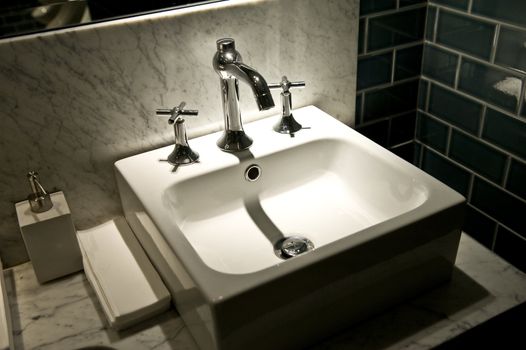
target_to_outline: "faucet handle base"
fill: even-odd
[[[251,138],[242,131],[226,130],[217,142],[217,146],[222,150],[226,152],[236,152],[241,151],[247,149],[251,146],[253,142]]]
[[[273,127],[273,130],[279,133],[286,134],[292,134],[302,129],[302,125],[295,120],[292,114],[288,115],[290,116],[282,116],[279,121],[280,122],[276,123]]]
[[[182,165],[191,164],[198,161],[199,158],[199,154],[191,149],[188,145],[176,144],[174,149],[167,159],[170,164],[175,165]]]

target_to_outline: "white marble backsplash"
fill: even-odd
[[[211,65],[217,38],[233,37],[245,63],[255,67],[269,82],[278,81],[284,73],[291,80],[306,80],[307,88],[293,92],[293,101],[296,107],[313,104],[351,125],[354,121],[354,114],[358,20],[358,0],[245,0],[223,2],[52,32],[0,40],[0,255],[8,267],[28,259],[16,221],[14,203],[24,199],[29,191],[25,175],[30,169],[39,171],[44,185],[51,189],[56,188],[65,191],[77,228],[84,229],[119,215],[121,210],[113,174],[113,162],[121,158],[172,143],[173,131],[164,119],[153,116],[156,107],[170,107],[184,100],[189,108],[200,110],[197,119],[188,118],[189,135],[195,136],[217,129],[223,124],[218,78]],[[260,116],[249,88],[241,85],[241,108],[247,119]],[[279,113],[279,92],[274,94],[278,107],[270,113]]]

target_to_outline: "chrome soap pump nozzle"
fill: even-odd
[[[28,201],[30,205],[31,211],[37,213],[41,213],[47,211],[53,207],[53,204],[50,197],[50,194],[45,191],[38,178],[39,174],[35,171],[30,171],[27,175],[30,185],[32,192],[28,196]]]

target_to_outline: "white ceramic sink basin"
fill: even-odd
[[[116,163],[116,174],[126,218],[171,291],[177,307],[201,347],[208,349],[269,349],[302,347],[348,324],[359,320],[448,279],[452,271],[459,240],[464,198],[438,181],[311,105],[294,112],[295,119],[311,129],[300,130],[294,138],[273,132],[272,127],[278,117],[269,118],[245,125],[245,131],[255,140],[250,150],[235,154],[221,152],[215,144],[220,134],[213,134],[191,140],[190,145],[201,155],[200,163],[181,167],[174,173],[168,163],[158,161],[166,158],[173,146],[156,150],[121,160]],[[315,248],[288,260],[279,256],[279,241],[297,235],[307,238]],[[246,181],[245,172],[252,164],[260,167],[260,175],[257,181]]]

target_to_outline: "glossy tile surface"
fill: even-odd
[[[484,64],[467,59],[463,59],[461,65],[459,84],[459,89],[512,112],[516,110],[522,87],[522,78],[515,74]]]
[[[399,84],[379,90],[365,93],[364,110],[364,121],[368,121],[395,114],[411,110],[416,108],[416,104],[418,92],[418,80],[408,82]]]
[[[448,127],[444,124],[428,116],[423,113],[418,113],[417,127],[416,134],[416,138],[424,143],[441,152],[445,152],[448,134]]]
[[[475,178],[472,196],[472,203],[473,205],[497,220],[517,232],[522,233],[526,232],[526,224],[524,220],[524,213],[526,213],[526,202],[520,200],[482,179],[475,177]]]
[[[430,150],[424,149],[424,152],[422,162],[422,169],[454,189],[466,197],[467,195],[469,187],[470,174],[462,168],[440,155]]]
[[[523,158],[526,158],[526,121],[519,120],[494,110],[487,108],[483,134],[483,138]]]
[[[357,78],[357,90],[361,90],[370,87],[391,82],[392,53],[390,53],[361,58],[358,59]]]
[[[526,239],[520,237],[512,232],[501,226],[498,229],[496,242],[495,243],[495,249],[496,253],[503,257],[507,261],[516,266],[520,268],[521,270],[526,271],[526,257],[524,253],[526,250]]]
[[[453,130],[449,154],[451,158],[463,164],[477,173],[483,175],[496,183],[500,183],[504,175],[505,166],[507,157],[502,153],[495,149],[483,143],[472,137],[454,130]]]
[[[482,110],[482,106],[476,102],[454,92],[436,85],[432,85],[431,88],[429,102],[429,113],[444,119],[468,132],[477,133],[479,127]]]
[[[417,76],[421,74],[422,52],[423,46],[418,44],[418,46],[402,49],[397,50],[396,53],[395,65],[394,80],[399,80]]]
[[[495,26],[491,24],[465,16],[450,12],[445,11],[441,11],[438,22],[436,41],[443,44],[480,57],[486,59],[490,57],[494,34]]]
[[[507,180],[506,188],[513,193],[521,197],[526,200],[526,164],[520,161],[513,159],[512,158],[510,166],[509,173]]]
[[[423,36],[425,24],[425,13],[426,9],[423,7],[417,9],[400,12],[394,14],[372,18],[370,19],[369,24],[368,49],[370,51],[421,40]]]
[[[496,55],[495,62],[502,65],[511,67],[526,72],[526,30],[518,30],[510,28],[502,27],[500,31]]]
[[[423,71],[422,69],[424,75],[451,86],[454,84],[458,59],[458,55],[446,51],[430,45],[424,45]]]
[[[375,123],[364,126],[359,127],[355,130],[362,134],[380,145],[384,147],[388,147],[389,131],[389,120],[384,120]]]
[[[435,3],[460,9],[462,9],[466,10],[468,7],[469,0],[431,0],[432,3]]]
[[[463,229],[465,232],[489,249],[491,249],[493,244],[495,233],[496,226],[496,222],[490,218],[479,211],[468,205],[466,211]]]
[[[394,9],[396,6],[396,0],[361,0],[360,3],[360,15],[364,15],[376,12],[379,12],[387,10]]]
[[[391,129],[390,134],[389,145],[392,146],[408,141],[413,140],[416,120],[416,112],[415,111],[399,116],[395,117],[391,119]]]
[[[472,12],[476,14],[486,16],[492,18],[506,21],[526,26],[526,16],[523,15],[526,13],[526,2],[522,0],[508,0],[504,1],[488,0],[473,0]]]

